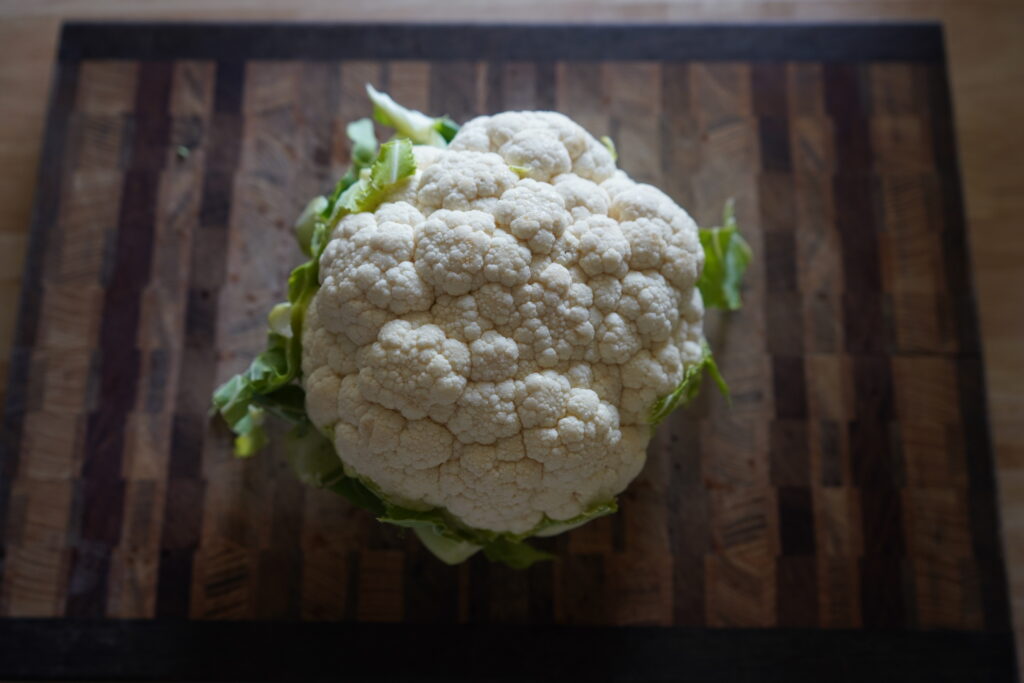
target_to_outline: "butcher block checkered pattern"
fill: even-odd
[[[1007,622],[979,351],[944,64],[925,61],[625,60],[246,59],[201,60],[63,59],[58,66],[26,287],[6,400],[0,496],[0,613],[3,617],[186,618],[755,627],[1006,629]],[[729,198],[754,253],[739,313],[709,313],[706,333],[732,389],[731,405],[707,387],[696,403],[665,421],[651,442],[646,469],[620,499],[621,512],[541,544],[558,559],[516,572],[477,557],[454,569],[437,562],[409,533],[379,523],[338,496],[302,486],[289,470],[280,442],[248,461],[233,458],[228,431],[207,416],[211,391],[263,346],[268,307],[284,298],[287,274],[300,260],[290,223],[311,196],[327,191],[349,163],[345,123],[371,113],[362,86],[369,81],[408,106],[461,120],[509,109],[557,109],[617,143],[620,166],[638,180],[659,185],[705,226],[716,225]]]

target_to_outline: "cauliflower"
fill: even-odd
[[[403,110],[387,96],[371,89],[378,120],[395,125],[406,137],[386,144],[378,157],[346,175],[330,199],[317,198],[302,215],[296,230],[312,259],[291,276],[289,305],[275,309],[275,330],[287,314],[283,334],[271,334],[269,373],[258,367],[220,388],[214,402],[236,430],[246,455],[260,445],[265,397],[277,395],[302,421],[291,441],[300,475],[365,503],[382,520],[413,528],[431,551],[453,563],[482,548],[489,557],[523,567],[542,555],[520,541],[532,535],[551,535],[615,510],[615,498],[641,470],[653,425],[692,395],[705,367],[720,381],[702,334],[704,306],[698,282],[705,262],[702,233],[688,213],[655,187],[635,182],[615,166],[614,151],[564,115],[553,112],[508,112],[472,119],[454,134],[453,122]],[[745,245],[734,231],[715,245],[731,255]]]

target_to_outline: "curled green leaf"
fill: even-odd
[[[274,306],[268,316],[268,324],[272,332],[286,338],[292,337],[291,318],[291,310],[292,304],[285,302]]]
[[[451,538],[435,530],[432,525],[424,524],[413,528],[414,532],[426,548],[436,557],[446,564],[455,565],[462,563],[470,557],[480,551],[482,547],[471,542]]]
[[[617,501],[613,498],[611,501],[600,503],[593,506],[579,515],[568,520],[557,521],[546,518],[530,532],[530,536],[547,537],[558,535],[569,531],[600,517],[613,514],[618,510]]]
[[[725,207],[722,226],[699,230],[699,236],[705,255],[705,265],[697,284],[706,306],[730,310],[738,310],[741,305],[740,291],[744,274],[752,257],[751,248],[738,231],[733,202],[730,200]]]
[[[344,192],[357,182],[363,169],[367,168],[375,161],[378,146],[372,121],[366,117],[347,124],[346,133],[352,143],[350,158],[350,167],[337,183],[320,212],[321,218],[328,219],[334,214],[337,202]]]
[[[537,562],[554,560],[554,556],[550,553],[538,549],[524,542],[512,540],[503,536],[483,547],[486,556],[489,560],[502,563],[513,569],[526,569]]]
[[[288,461],[299,480],[306,484],[321,488],[329,487],[345,477],[340,460],[331,442],[313,426],[306,418],[297,424],[288,434],[285,441]]]
[[[374,119],[383,125],[394,128],[399,135],[408,139],[417,144],[445,147],[458,130],[458,125],[446,116],[436,118],[405,107],[397,103],[386,93],[378,91],[372,85],[366,84],[366,91],[374,106]]]
[[[702,357],[696,362],[691,364],[685,368],[683,378],[672,392],[662,397],[652,406],[648,420],[652,427],[659,424],[681,404],[687,404],[695,398],[699,392],[705,370],[709,373],[723,395],[728,398],[729,394],[729,389],[715,362],[708,344],[704,339],[702,345]]]
[[[371,211],[376,208],[395,187],[399,183],[415,173],[416,165],[410,141],[406,139],[395,139],[383,145],[377,158],[369,169],[363,173],[359,181],[350,187],[339,199],[338,204],[344,211],[352,213]]]

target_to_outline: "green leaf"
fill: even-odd
[[[540,525],[530,532],[530,536],[548,537],[567,532],[599,517],[613,514],[618,511],[617,501],[613,498],[611,501],[595,505],[581,514],[568,520],[558,521],[545,518]]]
[[[264,427],[265,413],[262,408],[249,404],[246,409],[246,415],[235,424],[234,429],[237,435],[234,445],[234,452],[236,456],[243,458],[250,457],[267,443]]]
[[[600,142],[604,145],[609,152],[611,156],[613,162],[617,162],[618,158],[616,147],[614,142],[611,137],[605,135],[600,138]]]
[[[285,441],[288,461],[299,480],[305,484],[323,488],[338,482],[345,477],[341,462],[331,442],[313,426],[308,418],[295,426],[288,434]]]
[[[282,387],[267,394],[256,394],[253,398],[253,402],[263,408],[269,413],[282,420],[295,424],[301,424],[308,420],[305,410],[305,393],[301,386],[294,384],[287,384]]]
[[[409,139],[414,143],[441,147],[445,147],[457,131],[459,127],[446,116],[435,118],[426,115],[418,111],[409,109],[397,103],[387,94],[376,90],[372,85],[366,84],[366,91],[374,107],[374,119],[383,125],[394,128],[398,135]]]
[[[354,184],[358,181],[361,171],[372,164],[376,157],[378,145],[372,121],[367,117],[347,124],[346,133],[352,143],[352,149],[350,155],[350,167],[342,178],[338,181],[320,213],[322,218],[328,219],[333,215],[339,197]]]
[[[357,478],[347,476],[340,480],[327,486],[327,489],[346,498],[352,503],[378,517],[386,513],[386,506],[379,497]]]
[[[339,198],[338,204],[343,210],[354,213],[374,210],[395,187],[398,183],[414,174],[416,166],[411,144],[409,140],[401,138],[384,143],[377,158],[367,172]]]
[[[369,118],[363,118],[347,124],[346,133],[352,144],[352,150],[350,156],[353,166],[361,168],[372,164],[377,154],[378,143],[375,133],[373,123]]]
[[[705,254],[704,269],[697,284],[706,306],[720,308],[727,310],[738,310],[741,305],[740,292],[743,276],[752,257],[752,252],[748,244],[739,233],[734,214],[734,206],[731,200],[726,204],[722,226],[708,229],[700,228],[699,235]]]
[[[520,178],[525,178],[529,177],[530,173],[530,169],[524,166],[520,166],[510,165],[509,169],[513,172]]]
[[[484,547],[484,554],[492,561],[501,562],[514,569],[525,569],[537,562],[555,559],[552,554],[537,549],[524,542],[511,540],[504,535]]]
[[[268,316],[268,324],[272,333],[277,334],[283,337],[287,338],[292,336],[291,321],[291,303],[285,302],[274,306]]]
[[[709,346],[705,339],[702,343],[702,357],[696,362],[685,368],[683,378],[674,390],[669,394],[661,398],[652,406],[648,421],[653,426],[658,425],[682,403],[687,404],[695,398],[699,391],[705,370],[707,370],[723,395],[729,397],[729,389],[714,360]]]
[[[428,550],[443,562],[449,565],[456,565],[462,563],[474,554],[482,550],[480,546],[468,541],[453,539],[438,532],[432,525],[424,524],[413,527],[413,531]]]
[[[444,139],[446,143],[450,143],[451,141],[459,131],[460,127],[457,123],[447,116],[443,116],[435,119],[434,127],[441,135]]]
[[[326,197],[318,196],[311,200],[294,223],[294,231],[301,250],[308,256],[310,252],[310,246],[313,234],[318,222],[322,222],[322,217],[330,203]]]

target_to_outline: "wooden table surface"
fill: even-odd
[[[312,0],[285,4],[265,0],[243,3],[229,0],[124,2],[106,1],[87,2],[0,2],[0,160],[9,171],[0,193],[0,381],[7,378],[7,353],[11,343],[52,62],[60,22],[67,18],[104,19],[397,20],[434,20],[515,21],[559,20],[632,21],[939,19],[946,23],[951,76],[986,368],[989,410],[998,470],[1005,547],[1017,624],[1024,620],[1024,420],[1024,320],[1020,293],[1024,287],[1024,234],[1011,218],[1024,204],[1024,176],[1018,166],[1024,155],[1024,129],[1014,124],[1024,112],[1024,95],[1018,86],[1024,73],[1024,49],[1018,39],[1024,24],[1024,8],[1019,3],[992,1],[902,2],[897,0],[772,2],[753,0],[733,3],[689,2],[522,2],[498,8],[468,1],[426,4],[380,0],[342,4]]]

